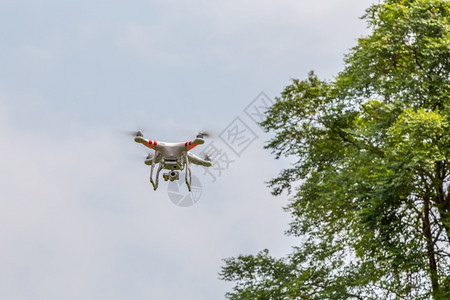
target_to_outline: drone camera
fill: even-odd
[[[179,172],[177,171],[171,171],[168,173],[163,174],[163,177],[165,181],[171,180],[170,181],[178,180],[179,178]]]

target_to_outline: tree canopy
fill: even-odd
[[[321,80],[311,71],[305,80],[294,80],[284,90],[270,109],[262,126],[268,131],[274,133],[274,137],[266,146],[278,158],[283,155],[297,158],[291,169],[284,170],[269,183],[276,195],[286,191],[292,195],[286,210],[293,216],[288,233],[298,237],[301,242],[286,258],[273,258],[267,249],[255,255],[244,255],[226,259],[220,275],[221,279],[235,282],[234,289],[226,295],[230,299],[450,299],[450,2],[441,0],[386,0],[367,9],[364,17],[371,29],[371,34],[358,40],[358,44],[345,56],[345,69],[331,81]]]

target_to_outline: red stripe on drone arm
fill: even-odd
[[[149,142],[144,142],[142,143],[143,145],[152,149],[154,149],[154,146],[152,146],[157,144],[154,144],[152,140],[149,140]]]
[[[190,150],[199,144],[194,143],[191,141],[185,143],[185,147],[189,149],[187,150]]]

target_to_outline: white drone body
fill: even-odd
[[[212,166],[208,156],[203,159],[188,151],[205,142],[203,138],[205,134],[200,132],[194,140],[192,141],[177,143],[170,143],[151,140],[144,138],[142,131],[137,131],[135,138],[135,142],[142,144],[147,147],[155,150],[154,154],[149,154],[144,163],[151,166],[150,175],[150,181],[152,184],[155,191],[158,187],[160,170],[165,169],[169,171],[162,175],[165,181],[173,181],[179,179],[179,171],[183,170],[186,166],[186,172],[185,181],[189,191],[191,191],[192,176],[191,163],[208,167]],[[156,174],[156,178],[154,182],[153,177],[153,172],[156,164],[159,164]]]

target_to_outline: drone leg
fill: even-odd
[[[158,169],[156,173],[156,186],[155,191],[158,186],[159,182],[159,176],[160,172],[163,168],[163,166],[164,165],[160,164]]]
[[[150,182],[151,182],[154,189],[156,192],[157,187],[157,183],[156,186],[153,180],[153,172],[154,168],[157,155],[157,153],[156,151],[152,161],[150,175]]]
[[[192,176],[191,165],[188,158],[187,152],[186,151],[185,160],[186,166],[186,170],[185,181],[189,191],[190,193],[191,191]]]
[[[150,170],[150,182],[152,183],[153,187],[153,188],[156,192],[157,185],[156,187],[155,182],[153,182],[153,172],[154,164],[152,164],[152,168]]]

